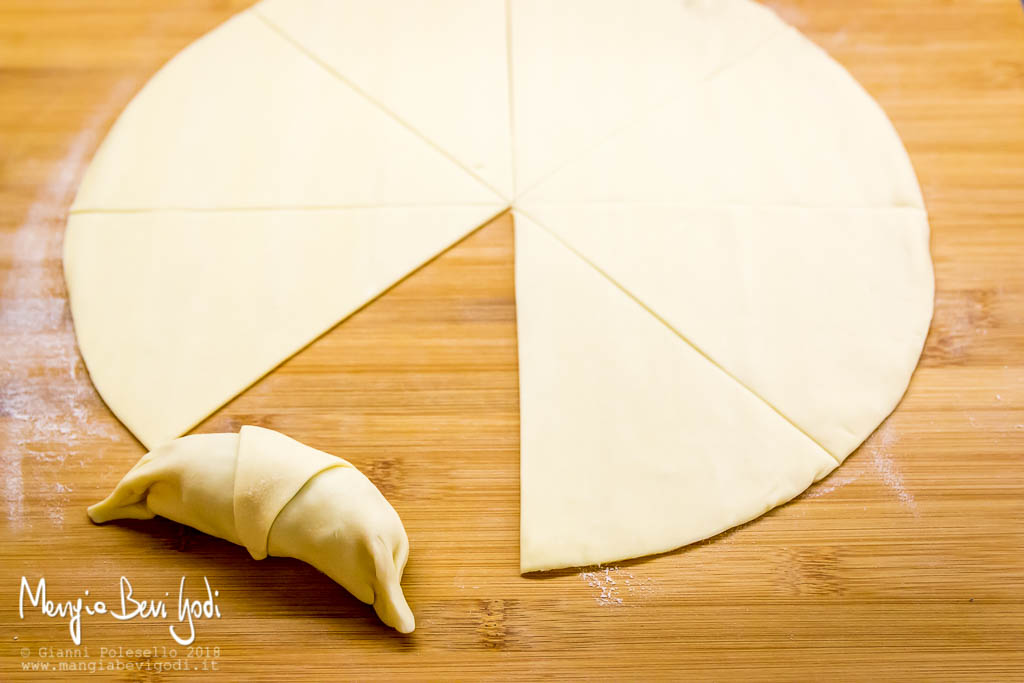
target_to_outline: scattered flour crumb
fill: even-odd
[[[631,574],[627,574],[628,577],[624,582],[629,593],[642,595],[653,591],[653,579],[649,577],[638,578]]]
[[[847,465],[832,475],[809,490],[805,495],[806,498],[815,498],[823,496],[839,489],[858,480],[861,475],[861,471],[856,471],[852,469],[846,470],[852,465]]]
[[[596,591],[595,600],[601,606],[620,606],[624,604],[622,595],[623,591],[628,594],[639,596],[651,592],[653,588],[653,580],[649,577],[639,578],[629,571],[614,567],[603,567],[599,566],[594,570],[580,572],[579,577]]]
[[[901,471],[888,453],[888,449],[899,441],[899,437],[892,432],[886,422],[880,429],[874,444],[871,445],[872,467],[881,477],[883,482],[896,496],[901,503],[917,517],[919,514],[915,499],[912,493],[906,489]]]
[[[620,571],[617,567],[603,567],[603,573],[600,566],[595,571],[581,572],[579,576],[598,592],[594,599],[598,604],[606,606],[610,605],[615,606],[623,604],[623,599],[618,595],[619,591],[618,585],[614,575]]]
[[[0,370],[0,407],[12,426],[0,450],[0,491],[7,523],[15,529],[25,526],[24,499],[31,494],[41,497],[49,520],[56,526],[63,524],[65,504],[70,500],[70,488],[58,483],[55,488],[46,483],[52,477],[59,477],[69,455],[76,455],[81,436],[108,437],[114,434],[107,426],[93,424],[86,405],[94,396],[79,362],[73,331],[65,311],[66,302],[54,283],[60,279],[61,226],[77,181],[105,121],[134,88],[134,79],[125,79],[113,90],[109,99],[86,122],[30,206],[22,222],[13,235],[10,243],[11,265],[1,286],[6,305],[0,311]],[[31,476],[40,470],[47,472],[44,478]],[[42,358],[44,373],[38,365]],[[44,468],[32,467],[43,462]]]
[[[480,589],[479,585],[467,585],[466,580],[464,576],[464,570],[460,569],[457,573],[453,582],[455,587],[461,590],[469,589],[476,590]]]

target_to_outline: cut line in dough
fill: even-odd
[[[255,15],[342,84],[350,87],[503,199],[510,200],[514,193],[511,165],[503,152],[512,145],[500,142],[510,134],[506,107],[499,102],[508,90],[495,79],[494,68],[506,54],[499,41],[505,37],[503,0],[431,0],[430,4],[374,0],[265,0],[252,8]],[[385,25],[394,37],[389,55],[398,62],[385,69],[374,66],[383,58],[374,38]],[[428,67],[440,59],[459,70],[439,74]],[[414,112],[430,124],[426,130],[410,121],[403,113]],[[473,53],[474,59],[454,58]],[[481,156],[481,148],[494,147]]]
[[[509,157],[512,169],[512,197],[517,197],[519,185],[517,177],[516,150],[516,127],[514,87],[515,77],[513,46],[512,0],[504,0],[506,31],[506,55],[508,115],[509,127]]]
[[[655,320],[662,325],[711,365],[736,384],[770,409],[797,431],[835,459],[837,463],[841,460],[833,455],[809,433],[797,424],[750,386],[744,382],[709,355],[675,326],[663,317],[655,310],[625,287],[605,270],[588,258],[561,235],[536,219],[534,215],[528,213],[523,209],[517,209],[517,215],[528,217],[533,225],[543,230],[581,261],[589,266],[599,275],[621,291],[629,299],[645,311]]]
[[[710,204],[740,203],[821,206],[925,207],[914,172],[897,133],[881,109],[840,65],[791,28],[775,35],[758,53],[759,58],[742,62],[706,83],[684,87],[666,106],[655,108],[549,176],[545,183],[519,197],[518,204],[528,207],[542,201],[663,201]]]
[[[917,209],[883,208],[867,211],[789,208],[695,208],[664,205],[562,206],[531,206],[531,216],[718,367],[764,401],[794,426],[841,461],[892,411],[903,394],[922,349],[930,321],[934,282],[928,250],[928,225],[924,213]]]
[[[72,209],[201,208],[260,206],[322,206],[386,204],[505,202],[499,196],[361,94],[341,83],[252,13],[246,10],[190,45],[169,62],[139,92],[118,119],[97,152],[82,181]],[[344,159],[381,159],[370,168]]]
[[[84,359],[101,394],[124,423],[146,444],[180,434],[393,282],[511,205],[527,244],[542,245],[521,261],[516,257],[516,297],[522,292],[522,458],[568,458],[580,455],[547,428],[550,410],[576,418],[573,434],[587,441],[586,410],[551,400],[581,393],[583,404],[598,407],[595,432],[609,431],[607,443],[648,442],[670,468],[746,463],[757,448],[731,433],[742,429],[723,411],[734,410],[793,445],[792,460],[776,462],[770,491],[740,481],[726,510],[705,500],[705,514],[656,526],[659,537],[637,542],[614,520],[599,533],[571,515],[582,537],[552,536],[536,521],[523,525],[523,567],[602,562],[673,547],[767,510],[822,473],[819,456],[841,460],[895,406],[915,365],[930,316],[932,287],[925,208],[908,156],[887,117],[842,67],[765,8],[746,0],[268,0],[236,16],[180,53],[133,100],[101,146],[72,207],[64,257],[69,296]],[[664,358],[645,359],[627,348],[621,328],[590,340],[558,320],[548,332],[529,325],[555,301],[544,301],[535,279],[549,276],[544,254],[578,260],[552,291],[584,283],[578,311],[560,309],[569,318],[590,312],[595,296],[631,320],[645,316],[636,344]],[[653,373],[651,362],[705,378],[723,403],[686,407],[709,418],[692,422],[691,449],[657,399],[623,380]],[[551,510],[573,478],[568,470],[559,482],[523,476],[522,501]],[[576,355],[566,369],[576,384],[554,385],[530,368],[546,367],[573,343]],[[655,376],[652,386],[681,406],[691,406],[690,385],[668,386]],[[621,414],[601,412],[616,396],[639,392]],[[730,445],[716,452],[704,425],[718,425]],[[419,25],[451,25],[450,33],[416,31]],[[604,472],[617,456],[599,443]],[[190,369],[183,349],[191,349],[200,360]],[[639,484],[635,495],[664,499]],[[591,378],[573,375],[580,368],[595,368]],[[622,362],[605,369],[600,362],[613,356]],[[608,321],[580,321],[603,330]]]
[[[521,572],[529,572],[565,566],[587,565],[662,552],[708,537],[753,518],[792,498],[838,465],[831,456],[713,364],[587,262],[578,258],[552,234],[519,213],[516,217],[516,265],[520,371],[521,403]]]
[[[786,27],[768,10],[752,2],[729,0],[682,2],[674,0],[648,0],[626,4],[613,0],[514,0],[511,13],[516,99],[517,186],[520,197],[548,177],[551,171],[648,110],[671,98],[683,83],[698,81],[734,62],[746,60],[759,43]]]
[[[503,209],[499,206],[316,211],[81,214],[70,216],[64,242],[64,268],[77,336],[91,379],[113,412],[149,449],[182,434],[313,340]],[[122,257],[108,260],[112,245]]]

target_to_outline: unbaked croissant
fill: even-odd
[[[371,604],[383,622],[403,633],[412,632],[416,622],[399,586],[410,546],[399,515],[370,481],[347,461],[307,446],[277,432],[247,425],[237,434],[206,434],[187,436],[168,442],[145,455],[121,480],[115,490],[104,500],[88,508],[89,517],[97,524],[120,518],[147,519],[159,515],[246,547],[255,560],[271,555],[293,557],[313,565],[365,603]]]

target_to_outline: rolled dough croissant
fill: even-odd
[[[410,546],[399,515],[370,481],[349,462],[309,447],[277,432],[247,425],[237,434],[207,434],[187,436],[168,442],[145,455],[122,479],[114,491],[104,500],[88,508],[89,517],[97,524],[120,518],[147,519],[159,515],[246,547],[255,560],[271,555],[293,557],[315,566],[364,602],[372,605],[383,622],[403,633],[412,632],[416,622],[399,586]]]

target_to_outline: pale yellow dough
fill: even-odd
[[[149,448],[179,436],[290,355],[501,209],[500,204],[462,207],[391,207],[251,212],[164,212],[86,213],[71,215],[65,236],[65,272],[78,341],[94,384],[123,423]]]
[[[519,214],[516,233],[517,273],[526,273],[516,291],[522,385],[531,393],[522,406],[522,459],[521,568],[524,572],[605,562],[665,551],[743,523],[786,501],[837,466],[836,460],[747,390],[709,363],[694,349],[546,231]]]
[[[175,439],[148,453],[130,470],[107,498],[89,508],[89,515],[96,524],[122,518],[147,519],[159,515],[245,547],[257,561],[270,555],[296,558],[316,567],[365,603],[371,604],[383,622],[403,633],[412,632],[416,623],[399,585],[408,556],[409,542],[398,514],[370,481],[347,461],[309,447],[279,433],[247,425],[237,434],[201,434]]]
[[[928,330],[934,295],[925,204],[907,154],[883,111],[839,64],[759,3],[735,0],[264,0],[194,43],[159,72],[128,107],[102,146],[82,183],[68,226],[64,263],[76,333],[93,382],[116,415],[148,447],[180,435],[318,335],[488,219],[509,207],[515,211],[521,426],[521,570],[526,571],[609,561],[677,548],[748,520],[793,497],[842,462],[895,407],[907,386]],[[317,526],[315,508],[303,523],[293,502],[277,523]]]

